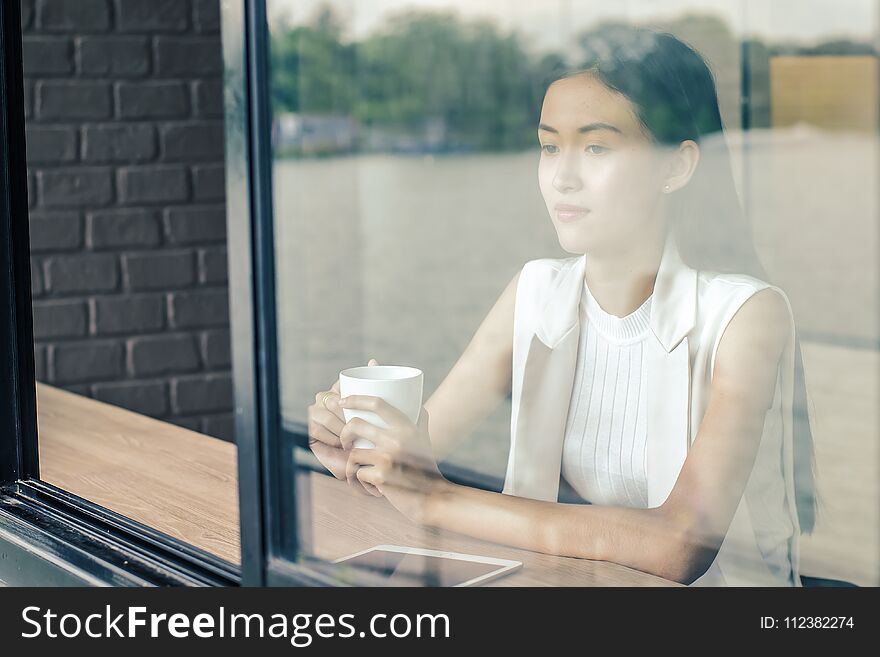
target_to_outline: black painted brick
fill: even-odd
[[[35,0],[21,0],[20,6],[21,18],[21,28],[23,32],[29,30],[32,24],[34,15],[34,4]]]
[[[190,105],[185,84],[177,81],[151,81],[139,83],[120,82],[116,85],[115,90],[119,118],[127,119],[150,118],[182,118],[188,116]]]
[[[156,74],[165,77],[206,76],[221,74],[223,68],[222,53],[217,37],[194,37],[190,36],[182,37],[160,36],[155,39]]]
[[[206,33],[217,32],[220,28],[220,11],[219,0],[194,0],[194,26],[199,32]]]
[[[160,224],[154,211],[142,209],[114,209],[87,214],[86,229],[87,240],[90,248],[97,250],[111,248],[134,247],[143,247],[148,248],[158,246],[161,241]]]
[[[37,22],[39,29],[50,31],[76,32],[80,31],[99,32],[108,30],[111,24],[110,13],[110,8],[108,0],[40,0],[37,5]]]
[[[27,161],[29,165],[44,163],[69,163],[77,158],[77,135],[74,127],[53,127],[34,125],[26,127],[26,141]]]
[[[171,162],[210,160],[216,160],[223,157],[224,150],[224,137],[223,124],[219,122],[200,122],[196,123],[168,124],[160,127],[160,141],[163,160]]]
[[[233,404],[233,390],[231,376],[227,373],[175,378],[171,383],[171,400],[174,413],[181,415],[229,410]]]
[[[167,385],[164,381],[124,381],[118,382],[93,384],[92,393],[95,399],[153,417],[165,415],[168,411],[169,405]]]
[[[107,168],[90,168],[80,167],[73,169],[47,170],[37,172],[38,192],[40,204],[49,207],[60,207],[103,206],[111,203],[114,197],[111,170]]]
[[[52,293],[81,293],[107,291],[116,290],[118,282],[118,267],[116,255],[107,254],[76,254],[78,255],[55,256],[48,259],[47,263],[48,275],[47,286]]]
[[[38,252],[79,249],[83,241],[82,223],[78,212],[60,211],[51,211],[47,212],[32,212],[29,216],[30,243],[32,252]]]
[[[199,275],[200,283],[205,284],[213,284],[226,283],[228,278],[227,261],[227,251],[225,247],[200,249],[198,253],[199,265]]]
[[[31,293],[33,297],[43,296],[45,290],[45,284],[43,268],[43,259],[32,257],[30,261],[31,289]]]
[[[168,209],[165,213],[165,234],[168,241],[173,244],[187,244],[217,242],[222,242],[226,240],[226,225],[225,206],[190,206]]]
[[[119,124],[87,126],[82,129],[82,157],[85,162],[139,162],[152,159],[156,154],[156,143],[153,126],[148,123],[125,123]]]
[[[165,334],[165,335],[133,337],[127,340],[127,355],[129,371],[133,376],[150,376],[166,374],[191,372],[199,369],[200,365],[198,350],[194,336],[187,334]]]
[[[41,340],[53,338],[80,337],[86,335],[88,326],[86,302],[82,300],[67,300],[52,299],[41,301],[33,301],[33,316],[34,340]]]
[[[62,120],[67,121],[105,119],[111,117],[113,113],[112,97],[110,83],[101,81],[65,80],[43,80],[36,83],[36,116],[42,120]]]
[[[200,432],[201,422],[202,418],[198,416],[194,417],[168,417],[163,420],[183,428],[198,432]]]
[[[151,166],[149,167],[123,167],[118,170],[117,177],[120,201],[125,204],[140,204],[178,202],[187,200],[189,193],[189,185],[186,167],[174,166]]]
[[[234,443],[235,437],[234,415],[230,412],[221,414],[205,416],[202,422],[202,432],[209,435]]]
[[[99,335],[145,333],[159,331],[165,326],[163,300],[161,293],[151,295],[135,295],[96,297],[90,301],[93,314],[92,325],[93,333]]]
[[[135,77],[149,74],[151,66],[151,51],[149,41],[146,37],[91,37],[87,36],[77,39],[77,53],[79,70],[83,75],[96,76],[122,76]]]
[[[35,377],[38,381],[46,381],[47,377],[46,350],[45,345],[35,345],[34,353]]]
[[[196,279],[196,272],[193,251],[164,252],[128,254],[122,256],[125,282],[126,288],[133,290],[168,290],[192,285]]]
[[[73,70],[73,48],[72,41],[67,37],[28,36],[22,38],[22,67],[24,76],[69,75]]]
[[[223,200],[225,197],[225,168],[222,163],[215,165],[200,165],[194,166],[192,172],[193,194],[193,199],[197,201],[210,201]]]
[[[178,32],[186,30],[189,26],[189,0],[116,0],[116,17],[118,29],[122,32]]]
[[[226,287],[218,289],[203,289],[168,293],[168,314],[170,327],[178,328],[194,328],[218,326],[225,326],[229,324],[228,293]]]
[[[203,361],[208,368],[215,369],[229,367],[231,363],[231,342],[230,331],[226,329],[204,331],[201,337],[202,355]]]
[[[115,341],[92,341],[77,343],[61,343],[50,346],[52,369],[52,381],[56,383],[71,383],[118,378],[124,373],[122,343]]]
[[[196,109],[196,114],[201,117],[214,118],[222,118],[224,112],[222,86],[222,81],[219,79],[208,79],[194,82],[194,105]]]

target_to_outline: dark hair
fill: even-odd
[[[688,185],[670,196],[670,223],[683,260],[694,268],[722,272],[747,274],[767,282],[771,281],[756,252],[736,191],[712,72],[704,58],[691,47],[671,34],[644,28],[613,24],[582,35],[580,42],[586,56],[579,66],[568,68],[560,62],[552,73],[549,81],[589,72],[610,89],[624,95],[635,108],[636,116],[646,136],[658,146],[677,148],[682,141],[692,140],[700,145],[700,161]],[[794,411],[793,426],[796,505],[801,533],[812,533],[817,513],[814,450],[800,342],[795,331]]]

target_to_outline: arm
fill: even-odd
[[[518,272],[503,291],[479,327],[465,350],[442,382],[424,405],[431,418],[431,444],[436,459],[441,460],[453,450],[498,404],[509,393],[512,374],[513,319],[516,289],[519,277]]]
[[[709,406],[674,487],[666,501],[659,507],[646,509],[592,505],[563,504],[520,498],[448,484],[429,502],[425,523],[484,539],[551,554],[609,561],[689,584],[706,570],[716,555],[745,488],[762,435],[765,416],[773,401],[780,358],[788,340],[790,316],[785,301],[772,290],[763,290],[747,300],[731,320],[718,346]]]

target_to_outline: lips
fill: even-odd
[[[583,216],[589,212],[589,209],[585,207],[566,204],[557,204],[554,209],[555,209],[557,217],[562,221],[569,221],[577,219]]]

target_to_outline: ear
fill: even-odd
[[[686,186],[695,172],[700,159],[700,146],[693,140],[684,140],[679,146],[669,157],[666,177],[662,182],[663,188],[666,193],[671,193]],[[669,189],[664,189],[667,184]]]

